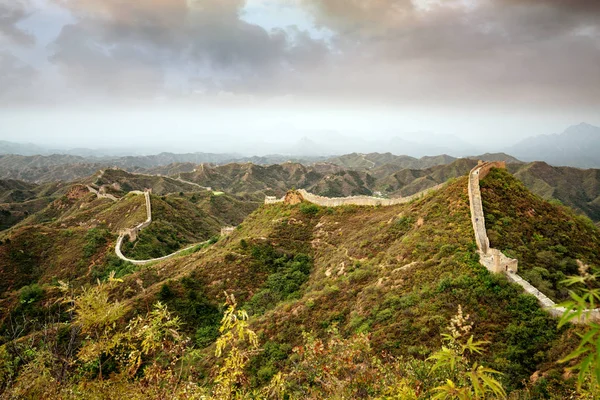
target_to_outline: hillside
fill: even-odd
[[[533,194],[518,180],[507,172],[502,170],[494,170],[481,183],[481,187],[487,228],[491,246],[500,248],[507,256],[519,259],[519,274],[549,297],[561,301],[568,299],[568,290],[562,281],[568,276],[579,274],[578,260],[593,267],[590,274],[600,267],[600,233],[589,218],[578,216],[568,208],[552,204]]]
[[[5,154],[0,153],[0,179],[15,179],[33,182],[70,181],[87,177],[100,169],[118,168],[132,172],[168,175],[192,171],[197,164],[208,163],[219,165],[235,162],[243,163],[248,162],[261,165],[284,163],[290,161],[307,164],[322,161],[325,157],[293,157],[277,155],[258,157],[244,157],[233,154],[194,153],[184,154],[162,153],[156,155],[140,156],[89,156],[96,153],[92,150],[85,150],[85,156],[68,154],[33,155]]]
[[[237,226],[253,211],[258,207],[260,203],[244,201],[226,194],[215,194],[206,191],[197,193],[182,193],[151,197],[153,223],[142,231],[135,242],[125,242],[122,253],[130,259],[142,260],[162,257],[175,252],[190,244],[203,242],[219,236],[221,228],[228,226]]]
[[[34,214],[42,210],[57,198],[66,193],[68,185],[59,183],[51,183],[42,185],[38,185],[26,182],[14,180],[0,180],[0,231],[7,229],[17,224],[29,216]]]
[[[207,189],[191,183],[182,181],[164,176],[143,174],[130,173],[120,169],[109,168],[105,170],[100,171],[95,175],[85,181],[97,188],[103,188],[106,192],[119,196],[132,191],[142,191],[151,187],[153,193],[157,195],[163,195],[168,193],[183,192],[194,192],[207,190]]]
[[[52,200],[40,210],[31,214],[7,231],[1,233],[0,238],[5,244],[0,252],[0,279],[3,283],[0,292],[9,288],[18,289],[20,284],[33,280],[43,282],[53,279],[96,276],[111,265],[124,266],[113,254],[114,243],[119,230],[133,227],[145,220],[146,214],[143,197],[135,194],[125,194],[117,201],[98,197],[82,185],[71,185],[65,194]],[[219,234],[222,227],[237,225],[257,207],[257,203],[225,194],[203,191],[199,192],[181,192],[160,196],[152,196],[153,222],[142,234],[137,241],[125,247],[126,253],[135,258],[155,257],[165,255],[175,251],[187,244],[204,241]],[[102,252],[97,254],[89,248],[89,240],[103,243]],[[76,265],[79,267],[62,270],[61,266],[66,259],[68,265]],[[74,250],[64,255],[69,248]],[[94,268],[98,268],[100,272],[94,272]],[[156,178],[163,184],[162,178]]]
[[[362,194],[371,194],[369,187],[375,181],[368,173],[346,170],[338,166],[327,163],[321,163],[310,166],[306,166],[296,163],[290,163],[262,166],[249,163],[243,164],[233,163],[221,166],[213,166],[202,163],[193,173],[181,174],[183,179],[197,183],[203,186],[209,186],[216,190],[221,190],[239,194],[253,194],[283,196],[291,187],[302,188],[316,193],[333,197],[339,197]]]
[[[375,153],[363,154],[354,153],[328,159],[327,162],[341,166],[348,169],[363,170],[367,170],[379,179],[399,170],[409,169],[410,170],[423,170],[438,166],[449,165],[459,159],[445,154],[437,156],[425,156],[420,158],[416,158],[404,155],[399,156],[389,153]],[[470,157],[468,158],[474,160],[493,161],[505,161],[508,163],[522,163],[519,160],[505,153],[488,153],[477,156]]]
[[[0,179],[11,179],[37,183],[63,181],[70,181],[88,176],[102,168],[103,164],[90,162],[80,157],[62,155],[38,156],[0,155]]]
[[[143,220],[144,213],[143,204],[139,196],[131,196],[117,203],[104,199],[98,199],[87,191],[73,189],[68,195],[54,201],[43,210],[29,217],[16,226],[0,235],[0,293],[6,296],[6,291],[12,291],[33,283],[49,284],[54,280],[61,279],[86,283],[105,273],[104,267],[114,268],[123,266],[113,255],[113,248],[118,229],[133,226]]]
[[[224,290],[234,294],[240,305],[251,314],[251,323],[265,352],[254,354],[246,371],[249,385],[262,386],[279,370],[288,371],[296,364],[292,347],[302,344],[304,330],[323,338],[329,328],[336,327],[344,338],[361,332],[368,333],[374,354],[384,352],[419,364],[441,345],[441,335],[460,304],[473,323],[473,335],[489,342],[484,353],[475,359],[504,373],[500,378],[507,391],[518,390],[536,370],[545,379],[527,384],[533,393],[541,393],[548,388],[561,399],[572,385],[562,380],[563,367],[555,362],[573,346],[572,330],[558,330],[554,321],[540,309],[535,300],[501,277],[490,275],[477,261],[468,205],[466,178],[460,177],[435,192],[411,203],[389,207],[356,207],[324,208],[305,203],[293,206],[284,204],[262,206],[248,217],[230,236],[201,251],[162,262],[149,267],[117,270],[133,273],[121,275],[124,280],[113,293],[126,308],[127,316],[145,312],[147,305],[161,299],[185,324],[181,329],[201,349],[216,339]],[[592,251],[599,232],[572,215],[536,197],[520,186],[514,195],[507,192],[518,184],[509,176],[495,172],[481,184],[490,217],[490,231],[497,229],[493,222],[513,219],[513,210],[534,209],[543,217],[557,214],[562,226],[574,232],[568,241],[548,242],[538,249],[543,252],[553,248],[568,256],[574,255],[598,266],[598,254]],[[49,245],[50,237],[63,237],[44,229],[32,236],[31,228],[22,228],[23,232],[14,232],[9,243],[0,246],[5,262],[14,263],[14,255],[31,248],[30,254],[49,254],[54,263],[70,265],[82,256],[75,253],[63,261],[59,256],[67,247]],[[74,275],[107,270],[84,263],[68,272],[21,270],[22,281],[42,283],[44,301],[36,304],[42,307],[58,294],[50,286],[53,279],[78,279]],[[189,215],[188,194],[152,198],[158,215],[173,212]],[[537,235],[547,236],[544,225],[532,224],[511,224],[511,234],[528,247]],[[190,378],[202,385],[211,383],[206,371],[214,360],[210,356],[199,363]],[[5,292],[3,304],[8,306],[19,292]],[[94,390],[104,390],[94,384],[98,371],[86,379]],[[68,229],[70,237],[84,240],[77,229]],[[423,378],[424,391],[432,387],[432,378]],[[559,266],[547,266],[548,274],[559,273]],[[95,248],[103,249],[112,242],[108,240]],[[527,262],[523,260],[523,270],[527,272]],[[497,247],[504,244],[493,239]],[[141,197],[131,196],[132,202]]]
[[[600,222],[600,169],[589,169],[585,170],[568,167],[553,167],[541,161],[528,164],[520,165],[509,165],[509,170],[533,192],[547,200],[554,199],[583,213],[596,222]]]

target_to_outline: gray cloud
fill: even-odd
[[[51,62],[58,67],[73,98],[96,97],[146,99],[156,97],[205,96],[225,92],[233,95],[270,96],[290,95],[348,100],[463,106],[475,104],[515,104],[519,106],[594,108],[600,105],[600,0],[483,0],[479,1],[447,0],[422,7],[423,1],[399,0],[290,0],[314,17],[317,24],[334,32],[328,44],[294,28],[269,31],[240,19],[245,0],[150,0],[140,1],[104,0],[52,0],[69,10],[78,21],[65,27],[51,47]],[[15,25],[28,14],[27,2],[0,0],[0,33],[15,42],[26,43],[32,39]],[[5,61],[1,68],[18,72]]]
[[[31,5],[27,0],[0,0],[0,44],[4,43],[4,45],[14,44],[19,45],[32,45],[34,42],[34,37],[26,32],[25,32],[17,27],[17,23],[26,18],[29,14]]]
[[[560,105],[593,107],[600,105],[600,35],[599,2],[578,0],[566,2],[557,0],[493,0],[478,2],[466,7],[458,2],[442,2],[426,10],[415,6],[410,1],[392,0],[365,1],[303,0],[314,13],[319,21],[337,32],[336,44],[344,56],[339,64],[345,67],[335,75],[342,78],[337,84],[329,82],[332,91],[342,88],[346,81],[358,82],[354,87],[364,95],[406,102],[416,101],[466,104],[486,102],[507,104],[507,102],[547,105]]]
[[[236,0],[204,0],[189,4],[185,1],[159,0],[125,3],[113,0],[62,1],[79,19],[78,23],[65,27],[53,46],[55,53],[53,60],[73,83],[107,94],[141,96],[165,94],[165,86],[168,73],[185,82],[188,92],[217,90],[262,91],[267,82],[280,74],[302,67],[302,61],[325,55],[324,44],[316,42],[299,32],[293,39],[283,30],[268,32],[239,18],[239,11],[245,2]]]
[[[0,100],[10,100],[11,103],[28,101],[34,94],[34,80],[37,76],[37,72],[35,69],[23,62],[13,55],[7,52],[0,52],[0,86],[2,89],[0,92]]]

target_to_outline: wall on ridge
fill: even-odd
[[[407,197],[389,199],[366,196],[353,196],[338,198],[330,198],[312,194],[303,189],[298,190],[298,191],[306,201],[322,206],[329,207],[334,207],[346,205],[371,206],[391,206],[399,204],[404,204],[440,188],[444,184],[441,184]]]
[[[496,249],[491,249],[485,225],[485,218],[482,203],[479,180],[487,176],[492,168],[506,168],[506,162],[481,162],[469,172],[469,185],[468,190],[469,194],[471,217],[473,227],[478,250],[480,254],[480,263],[486,267],[489,271],[496,273],[508,273],[508,271],[516,272],[518,269],[518,261],[505,256],[503,253]]]
[[[469,174],[469,188],[468,186],[472,222],[480,258],[480,263],[487,268],[490,272],[505,274],[510,281],[519,285],[528,293],[536,297],[541,307],[551,315],[560,318],[567,309],[560,307],[556,307],[556,303],[549,298],[532,285],[517,274],[518,268],[518,260],[507,257],[499,250],[491,248],[489,242],[485,225],[485,220],[483,211],[479,181],[488,175],[492,168],[506,168],[505,162],[488,162],[484,163],[480,162]],[[581,324],[585,324],[591,321],[600,321],[600,310],[595,309],[591,310],[586,310],[582,316],[572,321],[574,323]]]
[[[120,232],[120,236],[128,236],[131,243],[137,239],[137,234],[143,229],[147,227],[151,224],[152,220],[150,192],[148,191],[142,192],[136,191],[129,193],[138,194],[142,194],[145,196],[146,214],[147,217],[145,221],[133,228],[123,229]]]
[[[389,206],[407,203],[415,199],[423,196],[442,187],[445,184],[440,184],[410,196],[399,198],[388,199],[368,196],[354,196],[335,198],[330,198],[313,194],[303,189],[300,189],[296,191],[304,200],[325,207],[336,207],[346,205],[371,206]],[[283,202],[287,196],[280,199],[273,197],[266,197],[265,204],[271,204]]]

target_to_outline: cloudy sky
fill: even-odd
[[[293,143],[301,137],[324,138],[366,137],[383,141],[395,136],[434,141],[445,135],[449,138],[498,146],[532,135],[558,132],[582,120],[600,126],[600,0],[65,0],[0,0],[0,139],[72,146],[131,145],[143,138],[148,147],[195,151],[210,137],[234,147],[249,140]]]

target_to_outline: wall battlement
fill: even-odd
[[[287,195],[280,199],[269,195],[265,199],[265,204],[272,204],[285,202],[289,203],[291,198],[294,198],[292,205],[303,200],[325,207],[337,207],[347,205],[370,206],[390,206],[407,203],[417,198],[419,198],[442,187],[444,183],[422,191],[410,196],[390,199],[367,196],[352,196],[336,198],[331,198],[313,194],[303,189],[289,192]],[[290,196],[292,192],[295,196]]]
[[[468,188],[471,214],[471,218],[481,264],[487,268],[490,272],[504,274],[507,276],[508,280],[519,285],[528,293],[536,297],[541,307],[551,315],[558,318],[562,316],[566,310],[561,307],[556,307],[556,303],[549,298],[532,285],[517,274],[518,270],[518,260],[507,257],[499,250],[491,248],[487,234],[483,209],[479,181],[488,175],[492,168],[506,168],[506,162],[481,162],[469,172],[469,184]],[[583,316],[577,319],[573,320],[574,323],[585,324],[591,321],[600,321],[600,310],[595,309],[586,311]]]
[[[150,225],[152,220],[151,197],[150,199],[151,189],[147,189],[143,192],[139,191],[129,192],[131,193],[145,196],[146,214],[146,220],[133,228],[125,229],[120,230],[116,245],[115,246],[115,253],[118,258],[136,265],[144,265],[155,262],[166,260],[201,245],[208,244],[210,240],[200,243],[192,245],[168,255],[158,258],[146,260],[133,260],[126,257],[121,251],[122,244],[126,236],[129,236],[129,241],[135,241],[140,231]],[[221,236],[226,236],[230,235],[235,231],[235,227],[226,227],[221,230]]]

